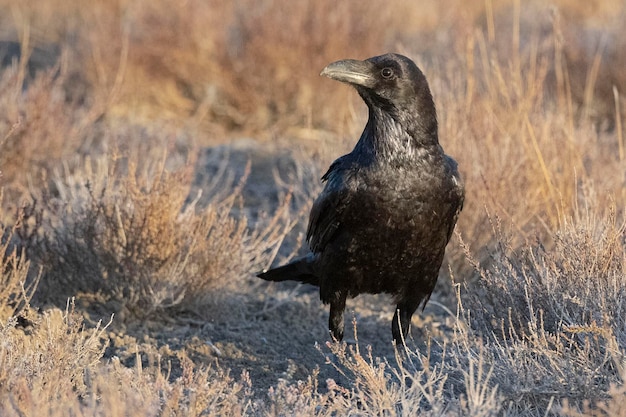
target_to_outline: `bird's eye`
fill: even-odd
[[[383,68],[381,72],[382,77],[386,79],[390,79],[393,75],[393,70],[390,68]]]

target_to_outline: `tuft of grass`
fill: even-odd
[[[74,154],[80,146],[80,138],[74,124],[74,117],[82,113],[81,109],[66,104],[61,82],[55,80],[55,71],[51,70],[38,75],[23,93],[19,79],[19,71],[16,66],[0,72],[0,91],[5,91],[0,96],[0,147],[0,164],[3,182],[10,185],[9,191],[25,194],[29,183],[33,185],[40,185],[46,170],[50,170],[55,163]]]
[[[68,304],[65,310],[53,310],[45,313],[31,326],[32,330],[27,334],[15,327],[15,321],[11,321],[0,329],[3,341],[0,345],[0,378],[2,409],[8,412],[22,410],[35,414],[40,407],[51,411],[56,409],[60,411],[63,408],[55,405],[60,399],[86,395],[89,390],[89,375],[96,371],[105,348],[101,341],[106,327],[99,323],[95,329],[86,330],[79,315],[74,310],[73,302]]]
[[[207,367],[200,369],[187,357],[181,357],[183,373],[177,380],[170,382],[166,373],[162,373],[158,366],[143,367],[140,359],[134,369],[124,367],[117,357],[105,362],[103,356],[106,346],[106,332],[108,325],[97,324],[94,328],[86,328],[80,315],[74,309],[74,303],[70,301],[64,310],[54,309],[45,311],[27,333],[15,327],[14,321],[0,328],[1,341],[0,346],[0,414],[8,416],[33,415],[45,416],[78,415],[105,415],[115,417],[129,415],[153,415],[163,413],[194,416],[207,415],[249,415],[253,405],[251,397],[250,380],[244,373],[239,380],[233,379],[228,372]]]
[[[215,292],[233,291],[239,287],[251,270],[258,269],[267,262],[270,251],[291,227],[289,201],[287,197],[272,217],[249,227],[245,217],[234,218],[231,214],[234,206],[241,203],[240,188],[201,208],[187,202],[191,181],[188,167],[171,173],[159,162],[139,170],[135,162],[113,158],[87,160],[81,171],[55,180],[56,198],[46,192],[26,211],[30,213],[31,233],[24,231],[24,244],[28,249],[29,255],[43,270],[39,298],[60,302],[67,297],[83,293],[101,296],[104,302],[113,301],[117,307],[114,311],[127,313],[134,317],[142,318],[167,309],[194,309],[206,303]]]
[[[564,226],[565,219],[575,216],[579,209],[594,199],[600,205],[609,206],[615,199],[619,212],[624,198],[624,177],[616,174],[624,164],[619,155],[622,131],[604,132],[588,119],[581,118],[571,94],[571,88],[565,80],[570,72],[561,38],[561,23],[554,17],[552,22],[538,22],[536,30],[523,26],[529,22],[519,21],[506,31],[502,29],[494,38],[480,30],[473,31],[464,39],[457,39],[452,48],[460,52],[458,59],[442,59],[441,63],[435,62],[432,74],[427,73],[430,79],[434,78],[433,89],[440,116],[440,138],[445,149],[458,160],[465,180],[467,199],[458,227],[465,241],[481,262],[489,262],[486,248],[493,247],[495,240],[488,216],[495,213],[510,223],[513,230],[511,246],[516,247],[538,238],[549,248],[555,231]],[[449,254],[455,268],[465,269],[467,265],[458,246],[451,245]],[[524,32],[527,39],[522,43],[516,30]],[[522,18],[514,15],[505,17],[508,21]],[[620,119],[618,103],[616,116]]]
[[[618,221],[614,207],[601,217],[591,211],[582,213],[575,219],[568,220],[553,236],[554,247],[548,248],[538,242],[514,250],[509,244],[510,240],[501,234],[498,219],[493,220],[498,243],[497,249],[493,251],[490,266],[483,266],[469,255],[470,261],[475,268],[479,278],[466,284],[466,295],[462,297],[463,311],[472,330],[485,341],[488,355],[494,367],[494,380],[505,397],[518,412],[531,402],[545,406],[556,399],[568,398],[570,403],[581,404],[585,400],[594,402],[604,400],[611,386],[621,386],[626,340],[623,333],[626,272],[626,250],[624,238],[624,221]]]
[[[0,229],[3,233],[0,236],[0,325],[4,326],[10,319],[20,316],[30,307],[30,303],[38,284],[39,276],[33,278],[29,278],[29,272],[31,263],[26,257],[23,251],[19,251],[13,240],[16,234],[16,230],[20,228],[23,219],[20,213],[17,220],[14,225],[9,228],[4,228],[0,221]],[[2,193],[0,189],[0,202],[3,198]]]
[[[370,345],[362,352],[356,333],[356,323],[354,323],[355,345],[328,342],[325,349],[319,348],[326,358],[326,365],[334,367],[340,376],[351,382],[349,388],[334,379],[325,380],[326,390],[321,393],[314,379],[290,385],[283,382],[269,392],[269,405],[272,415],[322,415],[351,414],[373,416],[408,416],[417,415],[436,416],[451,412],[460,415],[485,416],[496,416],[502,409],[501,397],[492,380],[492,371],[482,351],[475,352],[466,339],[442,346],[429,345],[424,352],[408,350],[397,351],[393,362],[375,356]],[[466,363],[467,367],[460,371],[460,360]],[[457,321],[459,335],[464,323]]]

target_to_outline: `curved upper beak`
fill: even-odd
[[[349,59],[333,62],[325,67],[320,74],[321,75],[338,81],[370,88],[374,85],[375,81],[374,73],[375,69],[373,64],[367,61],[362,61]]]

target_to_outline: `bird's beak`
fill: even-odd
[[[363,61],[348,59],[334,62],[325,67],[320,74],[321,76],[325,76],[332,79],[350,84],[366,87],[373,87],[375,80],[373,75],[375,70],[373,64],[367,61]]]

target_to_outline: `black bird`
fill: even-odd
[[[314,203],[310,215],[307,237],[311,253],[286,265],[262,272],[257,276],[268,281],[293,280],[319,286],[321,301],[330,305],[329,330],[336,341],[343,338],[345,299],[364,293],[387,293],[393,296],[397,305],[392,324],[392,335],[397,345],[402,344],[408,332],[412,315],[421,304],[425,305],[434,289],[445,250],[464,202],[464,187],[454,160],[445,154],[438,141],[436,113],[433,100],[426,78],[413,61],[403,55],[387,54],[363,60],[342,60],[329,64],[320,75],[352,85],[368,106],[369,118],[361,137],[352,152],[337,159],[322,177],[325,187]]]

